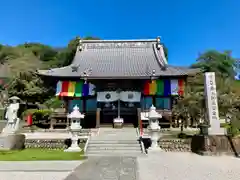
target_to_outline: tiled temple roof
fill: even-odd
[[[160,38],[155,39],[139,40],[86,40],[80,41],[76,54],[71,65],[65,67],[48,70],[40,70],[39,73],[40,74],[48,76],[65,77],[78,77],[83,76],[87,72],[89,78],[97,79],[98,78],[108,79],[113,78],[125,79],[128,78],[149,78],[154,70],[156,76],[181,76],[188,75],[190,69],[171,66],[168,65],[164,54],[163,47],[160,43]]]

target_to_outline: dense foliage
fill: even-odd
[[[186,121],[190,119],[196,123],[199,124],[201,120],[205,122],[207,121],[206,112],[206,107],[204,89],[204,72],[216,72],[216,82],[218,98],[219,114],[221,119],[225,119],[230,116],[231,121],[229,127],[233,134],[238,134],[240,126],[240,84],[234,80],[234,72],[233,67],[235,60],[228,51],[224,52],[211,51],[207,51],[199,56],[196,63],[191,66],[194,68],[201,68],[202,72],[192,77],[188,78],[187,86],[184,98],[179,99],[177,104],[173,106],[173,111],[176,116]]]
[[[72,61],[74,57],[80,38],[76,37],[70,41],[66,47],[58,48],[53,47],[45,45],[38,43],[27,43],[21,44],[17,46],[8,46],[0,45],[0,97],[2,97],[1,93],[3,93],[5,89],[11,97],[13,95],[19,96],[23,100],[28,102],[33,101],[42,102],[50,98],[52,87],[45,85],[43,80],[35,73],[37,69],[45,69],[61,67],[69,65]],[[4,98],[0,98],[0,106],[3,104]],[[83,39],[98,39],[100,38],[87,37]]]

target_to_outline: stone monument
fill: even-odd
[[[205,74],[205,93],[206,101],[207,113],[207,117],[209,121],[210,129],[209,127],[208,134],[211,135],[222,135],[226,134],[226,129],[220,127],[220,121],[218,107],[217,93],[216,89],[215,74],[214,72],[208,72],[206,73]]]
[[[192,152],[194,152],[201,155],[219,155],[229,153],[232,146],[227,136],[227,132],[225,128],[221,128],[218,107],[217,95],[215,77],[215,73],[213,72],[209,72],[205,73],[205,98],[206,100],[207,118],[203,120],[206,122],[204,123],[200,126],[201,128],[200,134],[197,134],[192,137],[191,146]]]
[[[15,149],[20,149],[24,148],[25,139],[25,135],[23,134],[18,134],[17,132],[19,128],[20,119],[18,116],[18,112],[19,108],[20,100],[18,97],[14,96],[14,97],[9,98],[9,104],[7,107],[7,109],[5,115],[5,119],[7,120],[7,124],[6,125],[3,129],[1,134],[0,135],[0,149],[8,150]]]
[[[85,115],[81,114],[81,111],[80,113],[79,109],[77,105],[73,108],[73,110],[68,116],[68,117],[71,121],[70,131],[71,133],[71,138],[72,142],[70,147],[64,151],[67,152],[80,152],[83,150],[79,147],[78,142],[78,134],[81,130],[82,128],[80,122],[81,124],[81,119],[83,119]]]

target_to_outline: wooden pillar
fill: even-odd
[[[86,113],[86,106],[87,102],[85,101],[87,101],[86,97],[82,97],[82,101],[83,105],[82,103],[83,111],[83,113]]]
[[[100,126],[100,120],[101,108],[97,108],[96,115],[96,128],[99,128]]]
[[[64,107],[63,108],[65,109],[65,113],[68,113],[68,98],[63,98],[64,103]]]
[[[172,119],[172,115],[169,116],[170,128],[172,128],[172,123],[173,125]]]
[[[138,126],[140,129],[141,119],[141,108],[137,108],[137,112],[138,120]]]

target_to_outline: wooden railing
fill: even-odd
[[[68,127],[69,123],[67,117],[67,113],[63,112],[54,112],[51,116],[50,124],[50,128],[53,129],[54,129],[55,126],[64,126]]]

